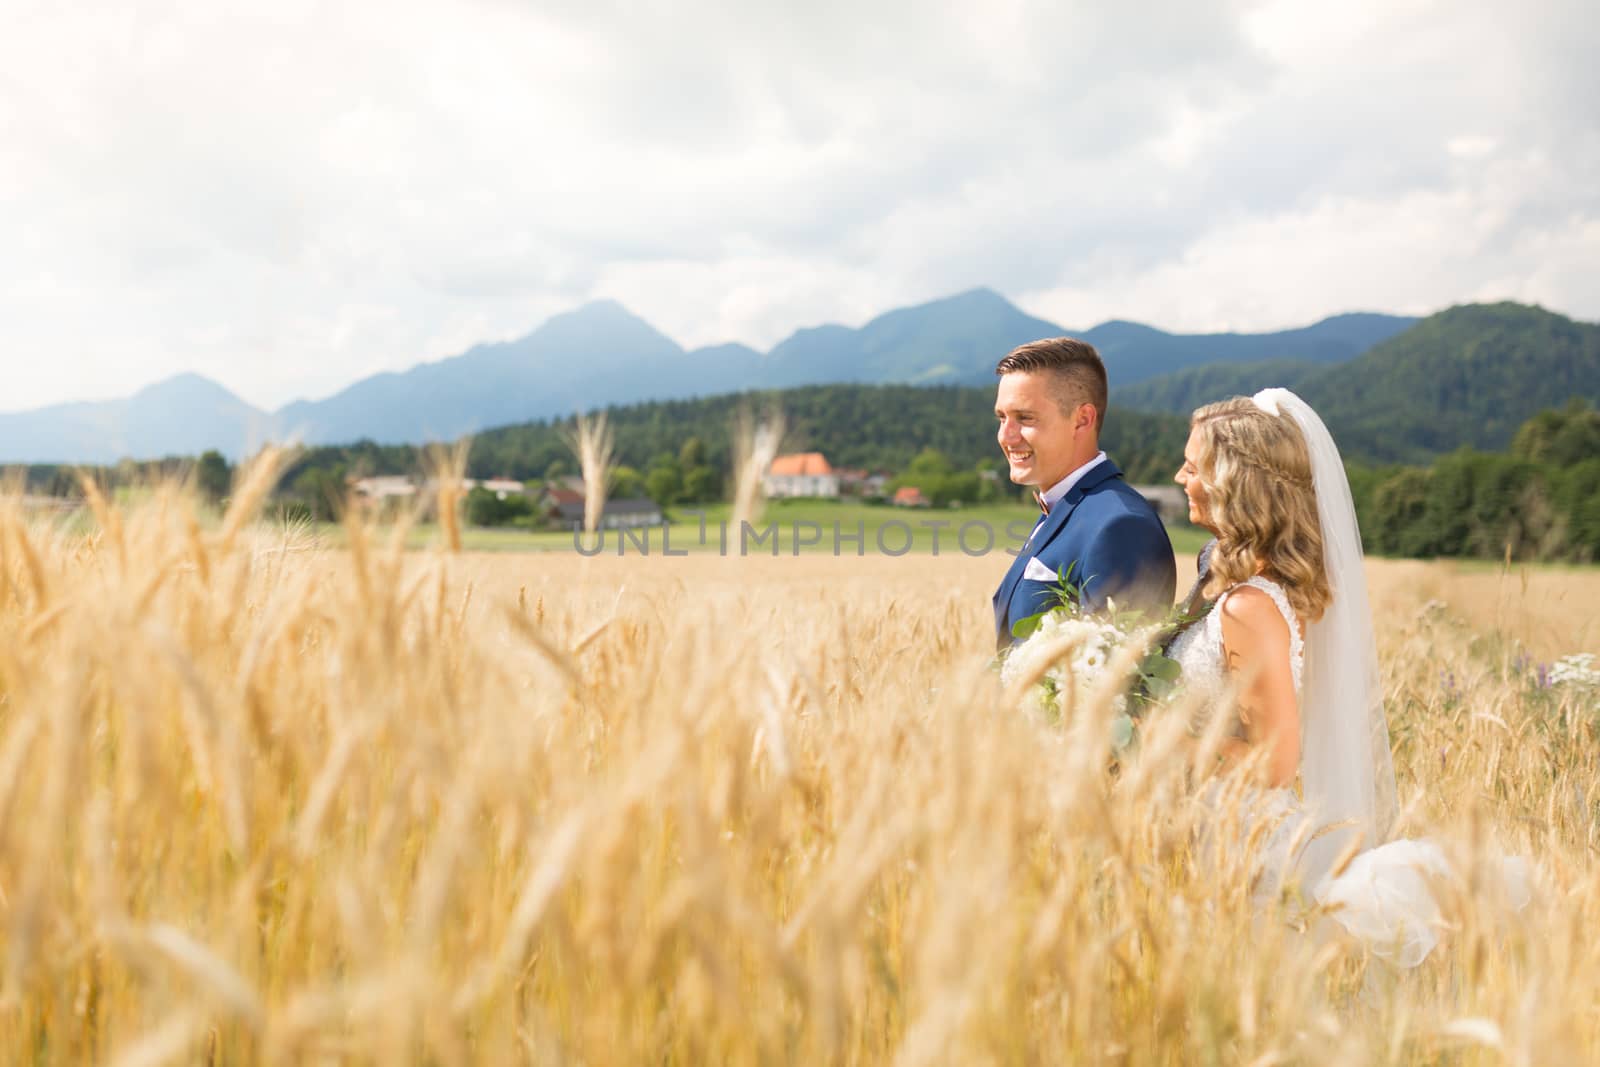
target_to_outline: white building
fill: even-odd
[[[372,502],[381,502],[397,498],[407,498],[415,496],[418,490],[416,484],[408,476],[374,476],[354,480],[351,485],[356,495]]]
[[[468,489],[479,487],[496,494],[497,498],[502,501],[513,495],[522,495],[525,491],[524,483],[515,480],[502,478],[492,478],[480,481],[469,479],[465,480],[464,485]]]
[[[810,452],[777,456],[763,479],[763,487],[767,497],[820,497],[837,498],[840,492],[840,479],[821,452]]]

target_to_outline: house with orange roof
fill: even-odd
[[[808,452],[781,455],[775,458],[763,479],[763,490],[771,498],[791,497],[838,497],[840,492],[840,478],[821,452]]]
[[[896,490],[892,502],[894,506],[909,507],[930,507],[931,503],[922,493],[918,487],[912,486],[902,486]]]

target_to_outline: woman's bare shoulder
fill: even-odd
[[[1219,607],[1225,632],[1232,631],[1248,640],[1281,642],[1287,644],[1289,637],[1288,623],[1268,593],[1254,586],[1242,585],[1230,590]]]

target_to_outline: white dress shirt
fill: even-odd
[[[1093,458],[1074,470],[1048,490],[1042,494],[1047,505],[1052,507],[1058,502],[1091,470],[1099,464],[1107,459],[1106,453],[1102,450],[1097,452]]]
[[[1071,472],[1042,495],[1047,507],[1054,507],[1088,472],[1108,458],[1102,449],[1091,459]],[[1040,518],[1025,544],[1031,543],[1032,537],[1046,516],[1042,512]]]

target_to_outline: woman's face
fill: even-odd
[[[1210,523],[1207,494],[1199,473],[1198,459],[1201,449],[1198,429],[1194,428],[1191,432],[1185,447],[1183,464],[1175,476],[1177,483],[1182,486],[1188,498],[1190,523],[1215,532]]]

